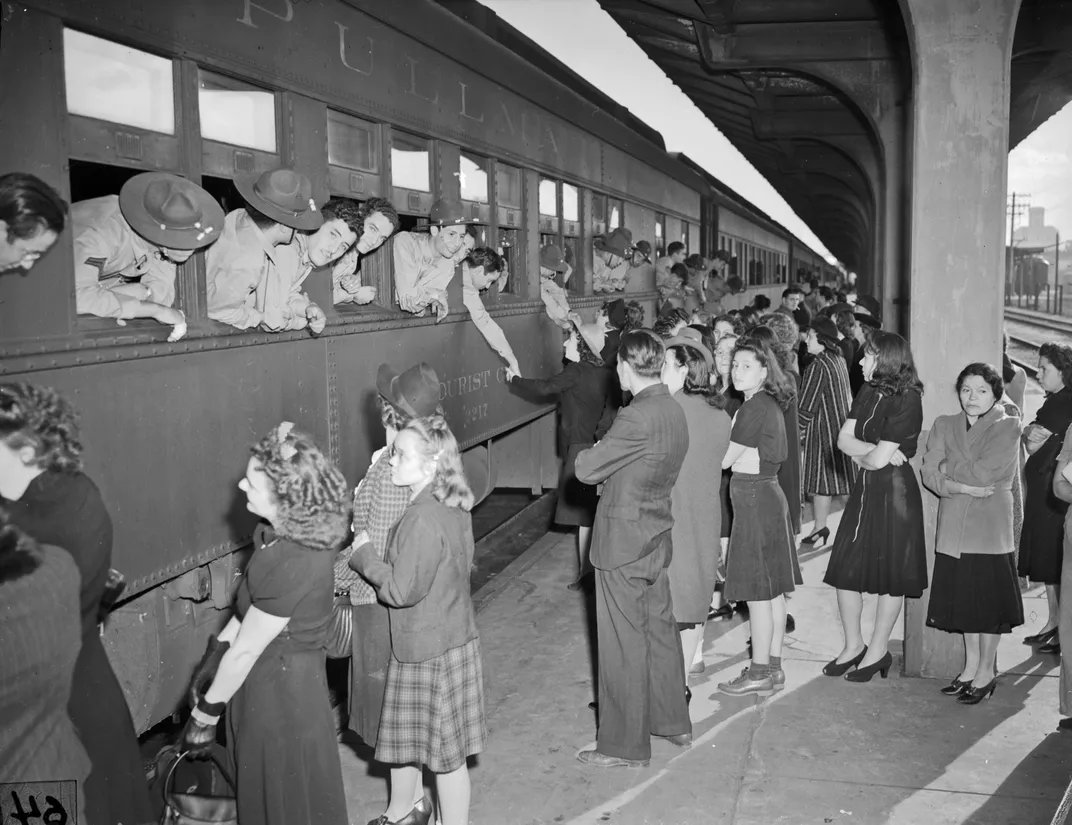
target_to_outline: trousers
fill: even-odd
[[[685,678],[682,648],[673,613],[667,568],[672,551],[668,537],[659,549],[641,559],[610,570],[596,569],[598,671],[599,675],[599,720],[597,750],[607,755],[634,760],[648,760],[651,753],[650,736],[691,733],[691,724],[685,699]]]

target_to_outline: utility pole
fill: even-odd
[[[1008,276],[1010,280],[1014,277],[1014,235],[1016,218],[1026,212],[1030,205],[1027,200],[1032,196],[1014,192],[1009,196],[1010,201],[1007,207],[1009,219]],[[1018,281],[1017,295],[1022,295],[1022,276]]]

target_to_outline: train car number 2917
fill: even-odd
[[[44,782],[10,783],[0,784],[0,825],[79,825],[76,811],[77,783],[73,780]]]
[[[464,425],[468,425],[475,422],[487,418],[488,403],[465,407],[464,410]]]

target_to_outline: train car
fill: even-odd
[[[331,196],[359,200],[382,195],[396,204],[405,228],[417,227],[437,197],[462,198],[484,243],[505,248],[512,272],[504,292],[486,298],[489,310],[514,345],[524,375],[549,375],[560,367],[562,337],[539,301],[538,248],[551,240],[571,250],[576,273],[569,282],[573,306],[591,318],[606,296],[592,294],[592,238],[622,225],[658,246],[679,237],[698,249],[705,179],[667,155],[656,133],[625,120],[613,102],[564,78],[548,57],[517,51],[429,0],[193,0],[180,4],[125,0],[2,0],[0,170],[38,174],[71,201],[117,192],[125,179],[142,170],[167,170],[201,183],[231,209],[235,207],[234,177],[289,164],[311,178],[321,202]],[[146,321],[116,322],[75,314],[70,230],[29,275],[0,278],[0,371],[2,378],[54,385],[70,397],[82,413],[87,471],[98,483],[115,519],[114,564],[128,579],[126,598],[110,616],[102,632],[140,731],[175,712],[207,636],[225,620],[254,524],[237,489],[252,442],[283,419],[310,430],[354,483],[382,441],[374,394],[376,366],[430,362],[441,377],[441,400],[471,464],[483,464],[493,485],[539,490],[555,487],[554,406],[519,397],[504,383],[504,366],[467,318],[452,283],[451,313],[441,322],[402,313],[394,302],[391,242],[362,262],[362,279],[378,288],[377,304],[333,306],[329,273],[314,271],[306,290],[329,316],[324,333],[239,331],[207,319],[203,252],[179,268],[178,303],[190,322],[186,338],[167,344],[168,328]],[[650,264],[634,268],[625,294],[654,311],[653,271]]]

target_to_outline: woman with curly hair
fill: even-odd
[[[390,607],[392,652],[375,759],[391,766],[391,795],[387,811],[369,825],[426,825],[433,811],[425,798],[413,805],[423,765],[435,774],[443,825],[467,825],[471,790],[466,759],[483,751],[486,743],[481,655],[470,591],[470,569],[475,551],[470,510],[475,500],[464,475],[456,439],[441,416],[413,420],[396,437],[391,460],[393,484],[409,488],[412,500],[391,536],[386,556],[382,561],[362,533],[356,537],[355,567],[375,586],[380,599]]]
[[[833,547],[824,582],[836,588],[839,611],[845,639],[843,651],[823,668],[826,676],[844,676],[848,681],[867,682],[878,672],[885,678],[893,662],[887,644],[906,597],[920,598],[928,582],[921,492],[909,460],[915,455],[922,426],[922,388],[908,343],[897,334],[875,330],[864,353],[863,368],[866,383],[854,401],[838,436],[838,447],[862,470],[849,498]],[[865,646],[861,630],[862,593],[879,595],[871,641]]]
[[[68,713],[73,673],[82,641],[78,609],[79,597],[79,573],[76,565],[66,550],[38,543],[12,523],[6,513],[0,509],[0,603],[3,607],[3,620],[0,624],[0,659],[5,677],[0,677],[0,774],[6,782],[48,782],[60,777],[77,782],[76,811],[68,811],[70,821],[81,823],[85,820],[85,782],[92,765]],[[0,495],[8,496],[7,482],[13,477],[5,471],[11,457],[0,443]]]
[[[789,456],[783,409],[796,395],[792,380],[783,372],[773,351],[755,337],[745,336],[737,341],[732,364],[733,385],[745,398],[733,419],[729,446],[722,461],[722,467],[731,469],[730,494],[733,505],[733,523],[729,542],[724,596],[729,601],[747,601],[752,635],[752,663],[735,679],[718,685],[718,690],[726,695],[769,694],[783,688],[786,680],[780,664],[787,617],[786,594],[802,583],[786,499],[777,478],[778,466]]]
[[[111,567],[113,531],[111,518],[95,483],[82,472],[82,452],[77,415],[69,402],[54,389],[25,383],[0,384],[0,475],[4,480],[3,498],[12,523],[40,543],[62,548],[70,554],[80,571],[81,648],[75,666],[68,711],[93,764],[84,788],[87,821],[107,825],[151,822],[155,818],[128,704],[101,642],[99,625]]]
[[[334,722],[327,686],[325,640],[333,605],[333,562],[349,531],[348,487],[342,473],[327,459],[310,436],[285,421],[255,445],[239,488],[247,497],[247,509],[262,520],[253,533],[254,550],[236,592],[234,615],[215,641],[220,657],[208,655],[195,674],[191,690],[194,707],[182,735],[181,748],[196,755],[211,750],[221,714],[227,709],[227,743],[235,778],[239,821],[283,825],[299,822],[323,825],[349,824]]]
[[[1022,439],[1028,455],[1024,471],[1025,486],[1024,519],[1019,546],[1018,574],[1034,582],[1046,584],[1048,616],[1042,630],[1024,639],[1025,644],[1043,646],[1040,650],[1047,653],[1060,653],[1060,641],[1057,636],[1060,607],[1060,591],[1063,551],[1064,519],[1069,505],[1052,494],[1057,462],[1065,433],[1072,422],[1072,346],[1049,341],[1040,348],[1036,379],[1046,394],[1045,400],[1032,423],[1025,428]]]
[[[715,317],[712,323],[713,334],[716,341],[720,340],[727,335],[732,335],[737,336],[743,333],[744,329],[743,323],[740,319],[739,314],[724,314]]]
[[[558,395],[560,400],[557,453],[564,459],[560,475],[555,520],[558,525],[578,528],[578,577],[568,586],[574,590],[580,589],[584,577],[590,573],[589,550],[598,497],[595,486],[577,480],[574,469],[576,455],[596,442],[596,433],[613,380],[613,371],[606,368],[598,353],[604,350],[606,332],[598,325],[578,326],[572,323],[570,333],[563,346],[567,363],[562,371],[548,379],[521,378],[508,370],[507,375],[513,386],[536,395]]]
[[[662,378],[672,396],[684,410],[689,432],[689,447],[671,495],[673,553],[668,572],[674,615],[680,633],[686,678],[686,698],[691,699],[687,676],[702,642],[704,626],[715,589],[720,552],[717,538],[721,531],[721,507],[718,499],[722,461],[729,444],[731,422],[724,409],[726,400],[711,384],[709,375],[713,367],[713,354],[695,330],[689,329],[667,342]]]

